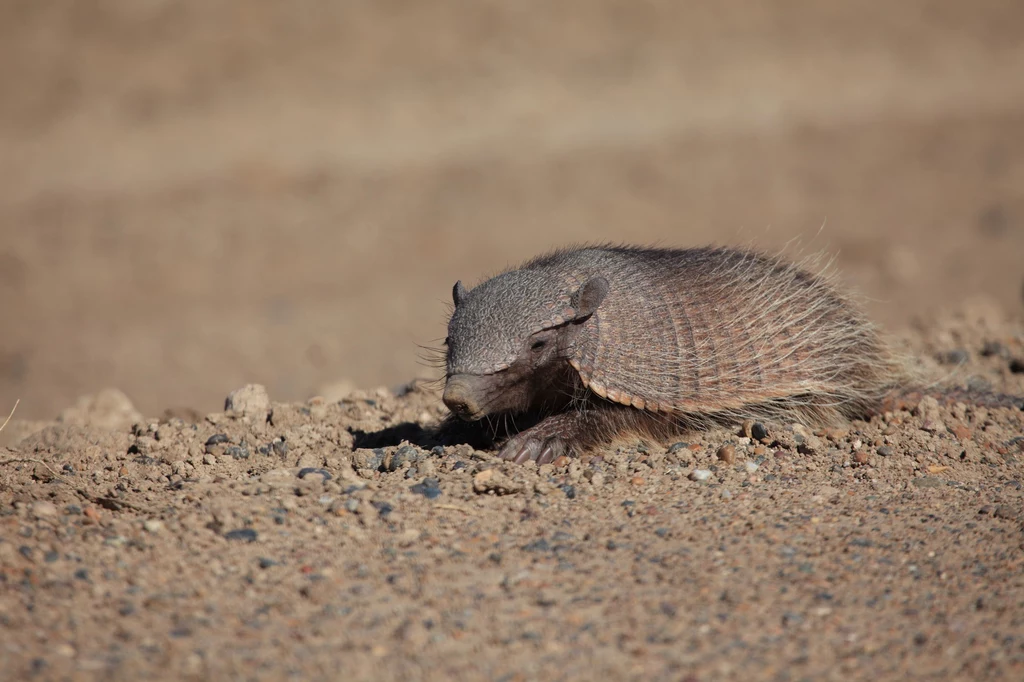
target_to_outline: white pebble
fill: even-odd
[[[699,469],[695,469],[689,474],[689,478],[694,481],[700,482],[705,481],[711,478],[712,474],[711,470]]]
[[[158,533],[164,529],[164,524],[161,520],[157,519],[147,519],[143,524],[143,528],[148,532],[152,534]]]
[[[759,466],[755,461],[748,460],[743,464],[747,472],[752,474],[758,470]]]
[[[55,516],[59,513],[55,505],[47,501],[37,501],[32,504],[32,512],[36,519],[56,517]]]

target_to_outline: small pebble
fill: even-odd
[[[694,469],[689,475],[690,480],[698,482],[706,481],[711,478],[712,472],[708,470],[704,469]]]
[[[768,436],[768,431],[765,425],[759,422],[756,422],[752,425],[750,437],[755,440],[760,441],[766,439]]]
[[[981,355],[984,357],[990,357],[1004,354],[1006,350],[1005,346],[998,341],[989,340],[985,342],[981,350]]]
[[[630,479],[631,485],[637,486],[641,486],[645,484],[645,479],[639,476],[635,476]]]
[[[473,478],[473,488],[475,493],[482,494],[489,493],[499,495],[513,494],[522,491],[522,485],[514,481],[496,469],[486,469],[475,474]]]
[[[870,457],[868,453],[863,451],[859,451],[855,453],[853,458],[856,463],[861,465],[866,464],[869,462]]]
[[[744,463],[744,467],[747,472],[751,474],[756,472],[759,468],[759,465],[753,461],[748,460]]]
[[[372,501],[371,504],[378,512],[379,516],[384,519],[393,512],[394,508],[390,503],[382,501]]]
[[[963,424],[955,424],[950,430],[959,441],[970,441],[973,435],[972,430]]]
[[[300,469],[297,476],[300,480],[309,477],[313,480],[318,478],[323,482],[331,480],[332,476],[326,469],[315,467],[307,467]]]
[[[570,484],[561,485],[561,489],[565,494],[568,499],[575,499],[576,495],[576,491],[574,486]]]
[[[225,400],[224,411],[232,411],[240,413],[244,416],[252,417],[264,422],[271,413],[271,408],[269,396],[265,387],[258,384],[249,384],[230,393]]]
[[[155,534],[161,532],[164,528],[164,524],[161,520],[157,519],[148,519],[143,522],[143,527],[148,533]]]
[[[393,452],[384,456],[380,469],[386,472],[393,473],[408,464],[412,464],[421,460],[426,454],[411,445],[403,445]]]
[[[717,458],[721,461],[727,464],[732,464],[735,460],[735,448],[731,445],[724,445],[717,450]]]
[[[243,528],[241,529],[235,529],[224,534],[225,539],[239,541],[250,542],[254,542],[258,539],[258,534],[256,530],[249,528]]]
[[[36,519],[51,518],[57,516],[58,510],[56,506],[50,502],[41,500],[42,501],[37,501],[32,504],[32,514]]]
[[[426,478],[421,482],[410,487],[410,491],[416,494],[422,495],[428,499],[435,499],[440,496],[442,492],[439,486],[439,480],[432,478]]]
[[[894,452],[892,448],[888,446],[880,446],[876,451],[879,456],[886,457],[893,456]]]

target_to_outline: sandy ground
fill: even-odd
[[[1024,679],[1024,429],[1020,410],[925,403],[824,433],[771,423],[764,443],[732,430],[695,434],[679,443],[628,443],[559,467],[513,467],[463,445],[434,451],[425,430],[444,413],[435,393],[402,385],[422,375],[417,346],[441,339],[450,288],[566,242],[607,240],[688,246],[713,242],[836,253],[843,284],[864,293],[869,313],[949,382],[1024,395],[1024,13],[1019,2],[739,2],[422,3],[114,0],[59,4],[24,0],[0,6],[0,413],[22,400],[0,440],[0,679],[779,679]],[[251,382],[268,388],[235,395],[234,409],[222,411],[226,393]]]

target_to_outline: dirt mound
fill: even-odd
[[[259,386],[232,393],[226,410],[191,421],[173,417],[111,430],[82,420],[48,425],[0,453],[0,615],[5,627],[0,666],[14,679],[69,679],[345,677],[349,679],[804,679],[840,674],[849,679],[1019,679],[1024,671],[1024,513],[1024,413],[928,400],[845,428],[813,432],[787,423],[758,424],[751,433],[714,430],[674,443],[634,443],[589,454],[564,466],[514,466],[467,446],[434,447],[428,430],[444,412],[435,394],[418,385],[402,391],[350,391],[342,400],[272,404]],[[1024,323],[977,303],[947,317],[928,320],[907,336],[908,343],[955,383],[1024,395]]]

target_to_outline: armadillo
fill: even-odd
[[[858,307],[825,278],[775,257],[733,248],[662,249],[623,246],[570,248],[547,254],[468,289],[459,281],[453,288],[454,309],[448,323],[443,401],[457,419],[533,425],[511,435],[499,453],[503,459],[547,463],[563,455],[574,455],[629,432],[661,437],[688,429],[749,419],[786,419],[811,425],[824,425],[863,415],[876,408],[885,396],[910,378],[909,371]]]

